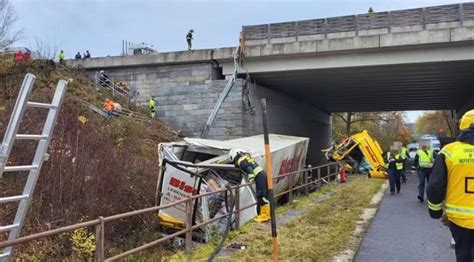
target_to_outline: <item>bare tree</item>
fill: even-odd
[[[49,41],[45,38],[40,38],[36,37],[35,40],[35,45],[33,49],[37,52],[38,56],[43,59],[54,59],[59,50],[58,45],[54,42]]]
[[[347,136],[351,135],[352,127],[353,123],[364,122],[362,123],[371,122],[388,122],[394,120],[397,113],[395,112],[348,112],[344,113],[334,113],[334,115],[338,117],[344,123],[345,127],[345,135]]]
[[[22,34],[22,30],[14,30],[14,26],[18,19],[17,14],[9,0],[0,0],[0,48],[2,49],[11,45],[20,39]]]

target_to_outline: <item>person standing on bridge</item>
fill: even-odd
[[[186,38],[188,46],[188,50],[191,51],[192,47],[193,34],[194,32],[192,28],[191,30],[189,30],[186,36]]]
[[[418,150],[414,160],[414,165],[417,170],[419,180],[418,189],[418,197],[417,197],[420,202],[423,202],[424,200],[426,182],[428,182],[432,171],[434,160],[434,151],[428,147],[429,141],[423,140],[419,143],[422,148]]]
[[[233,148],[229,151],[229,157],[235,166],[241,169],[247,174],[249,182],[253,182],[255,180],[256,193],[257,201],[258,217],[254,220],[259,223],[266,222],[270,220],[270,207],[268,197],[268,192],[267,177],[266,173],[255,161],[250,155],[242,150]]]
[[[459,128],[461,132],[456,141],[443,147],[436,159],[431,177],[428,184],[427,192],[429,213],[432,218],[437,219],[442,218],[443,223],[449,227],[455,242],[455,249],[456,257],[458,262],[472,262],[474,258],[474,110],[470,110],[462,116]],[[444,202],[444,215],[443,212],[443,200]]]

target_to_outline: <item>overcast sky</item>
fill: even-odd
[[[159,52],[182,50],[187,48],[185,35],[191,27],[195,32],[193,44],[194,49],[236,46],[242,25],[247,25],[348,15],[367,12],[368,7],[372,6],[375,11],[381,11],[466,2],[459,0],[333,0],[329,1],[315,0],[238,0],[193,0],[186,1],[178,0],[11,0],[20,18],[18,26],[24,30],[25,36],[17,45],[35,48],[35,38],[59,49],[64,49],[67,58],[72,58],[77,51],[90,50],[92,56],[120,55],[122,48],[122,40],[140,43],[145,42],[153,45]],[[410,113],[408,118],[413,121],[414,114]]]

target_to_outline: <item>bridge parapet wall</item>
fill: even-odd
[[[374,14],[362,14],[328,18],[297,21],[247,26],[243,26],[243,34],[246,46],[285,43],[299,41],[307,41],[338,38],[406,32],[462,27],[467,26],[474,26],[474,2],[461,4],[437,6],[422,8],[372,13]]]

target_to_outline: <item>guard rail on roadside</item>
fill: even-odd
[[[251,185],[253,183],[247,183],[227,189],[228,188],[221,188],[214,191],[192,196],[164,205],[156,206],[133,211],[115,215],[104,217],[51,230],[22,237],[15,240],[0,242],[0,248],[24,244],[31,241],[53,236],[85,227],[95,226],[95,234],[96,238],[95,247],[95,261],[113,261],[136,253],[157,245],[173,238],[185,234],[186,252],[192,252],[192,235],[193,231],[218,220],[228,216],[228,213],[220,215],[198,224],[192,225],[192,217],[194,205],[193,201],[197,199],[215,194],[222,193],[233,189],[234,193],[236,206],[233,212],[235,217],[237,228],[239,224],[239,213],[256,205],[256,203],[243,207],[239,207],[240,199],[240,188]],[[105,224],[114,221],[125,218],[153,212],[178,205],[183,203],[186,203],[186,209],[187,217],[185,229],[179,231],[169,235],[164,236],[156,240],[108,258],[105,258]],[[300,189],[304,189],[303,193],[308,195],[310,186],[319,185],[337,177],[339,162],[333,162],[331,163],[280,175],[273,177],[274,180],[299,174],[303,174],[303,182],[295,186],[289,180],[287,190],[275,196],[280,196],[286,194],[292,195],[291,193]],[[326,172],[322,176],[322,171]]]

